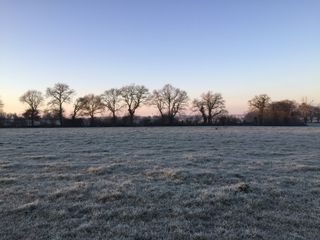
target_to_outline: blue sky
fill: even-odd
[[[170,83],[187,91],[192,99],[207,90],[211,90],[222,93],[226,100],[228,109],[231,113],[241,113],[247,110],[247,101],[256,94],[266,93],[276,100],[287,98],[299,101],[306,96],[316,103],[320,103],[320,1],[304,0],[267,0],[232,0],[191,1],[185,0],[137,1],[59,0],[0,0],[0,95],[5,104],[5,111],[21,112],[23,108],[18,99],[27,89],[37,89],[42,91],[57,82],[67,83],[81,95],[93,92],[99,94],[109,88],[132,83],[143,84],[150,89],[161,88],[165,83]]]

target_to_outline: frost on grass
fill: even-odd
[[[222,128],[217,131],[211,128],[154,128],[52,129],[1,129],[0,137],[6,139],[0,149],[0,240],[31,239],[221,239],[317,239],[320,234],[320,173],[320,128]]]
[[[31,212],[31,211],[36,209],[39,204],[39,200],[36,200],[36,201],[28,203],[22,205],[17,207],[15,210],[17,212],[22,212],[26,213]]]
[[[76,182],[72,185],[67,187],[61,188],[60,188],[47,196],[51,199],[72,199],[76,200],[77,199],[81,199],[86,193],[87,188],[87,184],[84,182]]]
[[[10,177],[4,177],[0,178],[0,186],[3,185],[12,184],[16,183],[16,178]]]

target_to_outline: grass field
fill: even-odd
[[[31,239],[223,239],[320,239],[320,128],[312,127],[290,128],[268,128],[234,127],[217,129],[208,127],[174,127],[170,128],[111,128],[65,129],[0,129],[0,240]]]

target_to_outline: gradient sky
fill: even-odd
[[[257,94],[266,93],[274,100],[287,98],[299,101],[306,96],[316,104],[320,104],[320,0],[195,0],[191,1],[185,0],[113,0],[37,0],[0,0],[0,96],[4,103],[6,112],[21,112],[25,107],[17,100],[27,89],[36,89],[42,91],[57,82],[68,83],[80,96],[91,92],[98,94],[110,88],[132,83],[143,84],[150,89],[161,88],[166,82],[186,90],[192,99],[207,90],[211,90],[222,93],[227,102],[227,107],[230,113],[242,113],[248,109],[247,101]]]

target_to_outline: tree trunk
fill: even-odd
[[[169,116],[169,122],[171,126],[174,122],[174,117],[171,113]]]
[[[90,115],[90,126],[93,127],[94,125],[94,115]]]
[[[34,112],[32,109],[31,116],[31,126],[34,127]]]
[[[213,120],[211,109],[209,109],[208,116],[208,124],[211,125],[212,125],[212,118]]]
[[[263,125],[264,121],[264,112],[262,111],[260,111],[258,118],[259,124],[260,126]]]
[[[59,113],[60,127],[64,126],[63,125],[63,113],[62,104],[60,104]]]
[[[116,116],[115,112],[112,112],[112,116],[113,114],[112,119],[112,124],[115,125],[116,123]]]
[[[133,125],[134,121],[134,110],[128,109],[129,115],[130,126],[131,125]]]
[[[201,111],[202,116],[204,125],[206,125],[208,120],[208,119],[205,112],[203,111],[205,110]]]
[[[134,121],[134,114],[130,113],[130,125],[133,125]]]
[[[161,112],[160,111],[161,115],[161,121],[163,125],[166,124],[167,120],[167,116]]]

